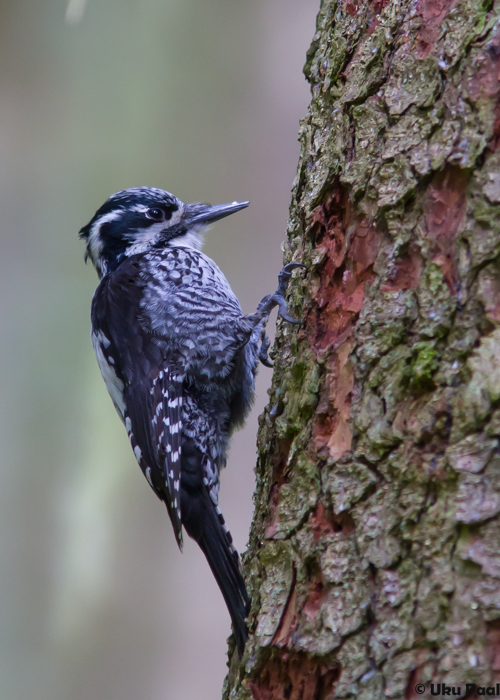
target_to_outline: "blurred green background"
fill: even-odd
[[[83,246],[76,234],[112,191],[144,184],[168,189],[186,201],[223,202],[250,198],[250,208],[218,224],[207,237],[206,251],[222,267],[247,313],[254,310],[261,297],[275,289],[291,188],[298,156],[298,119],[306,114],[309,92],[301,71],[320,0],[87,0],[78,0],[53,0],[0,0],[0,61],[1,349],[0,626],[0,700],[219,700],[224,675],[229,618],[220,593],[198,548],[188,540],[183,557],[178,552],[164,505],[155,499],[134,460],[124,432],[101,380],[89,338],[89,308],[97,278],[93,268],[83,265]],[[244,431],[235,436],[222,482],[221,506],[240,552],[245,548],[252,511],[257,416],[264,405],[272,373],[261,367],[255,409]]]

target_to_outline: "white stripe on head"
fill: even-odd
[[[103,247],[102,239],[100,234],[102,225],[120,219],[123,213],[123,209],[117,209],[102,216],[96,220],[90,229],[87,239],[87,248],[89,256],[100,273],[104,275],[106,271],[104,261],[102,261],[100,257]]]

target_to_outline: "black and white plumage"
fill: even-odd
[[[132,188],[112,195],[79,234],[86,240],[87,257],[93,261],[101,280],[91,305],[92,339],[100,370],[115,406],[127,430],[134,454],[153,491],[166,505],[178,543],[182,549],[182,527],[198,542],[208,561],[229,608],[240,656],[247,637],[245,620],[250,604],[240,570],[239,559],[218,506],[219,470],[225,465],[229,436],[242,423],[251,405],[258,359],[267,364],[267,341],[263,328],[271,309],[278,304],[281,316],[290,322],[284,295],[295,262],[282,269],[277,292],[264,298],[254,314],[243,315],[238,301],[218,266],[201,252],[202,233],[210,223],[248,206],[248,201],[216,206],[201,204],[187,205],[166,191],[150,188]]]

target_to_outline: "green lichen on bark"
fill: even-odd
[[[500,182],[500,3],[474,0],[323,0],[304,72],[312,87],[312,103],[299,131],[301,151],[284,251],[286,260],[306,263],[307,277],[296,272],[290,286],[290,308],[304,323],[300,329],[279,321],[270,403],[260,421],[255,512],[245,564],[252,599],[249,640],[242,661],[233,653],[223,697],[244,700],[332,700],[336,698],[409,698],[416,683],[491,684],[498,681],[500,636]]]

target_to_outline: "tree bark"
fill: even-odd
[[[488,687],[500,681],[500,154],[500,48],[499,3],[485,0],[323,0],[305,69],[313,99],[300,131],[301,153],[293,194],[284,260],[305,262],[307,277],[295,272],[290,287],[290,309],[305,323],[298,329],[280,321],[275,350],[276,363],[269,405],[261,418],[254,519],[245,563],[252,603],[249,640],[242,662],[233,652],[224,691],[225,700],[322,700],[352,697],[366,699],[431,697],[431,683],[459,687],[463,698],[467,682]],[[425,683],[424,695],[414,688]]]

